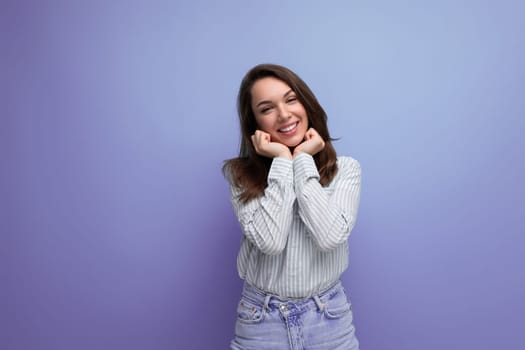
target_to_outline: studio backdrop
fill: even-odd
[[[254,65],[267,62],[285,65],[299,74],[313,90],[328,115],[328,123],[337,153],[354,157],[362,165],[362,192],[357,224],[349,237],[350,262],[342,278],[351,300],[362,350],[519,349],[522,342],[525,286],[524,189],[525,32],[522,1],[198,1],[7,1],[0,5],[1,72],[0,117],[0,348],[5,350],[114,349],[227,349],[233,333],[242,282],[236,272],[236,257],[242,235],[230,204],[227,183],[220,172],[224,160],[237,156],[240,138],[235,101],[241,78]]]

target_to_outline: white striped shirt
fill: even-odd
[[[320,177],[313,156],[301,152],[293,160],[279,157],[273,159],[268,176],[268,185],[263,195],[244,204],[238,200],[241,190],[230,183],[232,205],[243,232],[243,236],[237,262],[239,276],[253,286],[269,293],[290,298],[300,298],[310,296],[328,287],[338,280],[348,265],[348,237],[355,224],[360,199],[361,177],[361,169],[358,161],[350,157],[337,157],[338,171],[331,183],[325,188],[319,182]]]

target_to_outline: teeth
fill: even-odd
[[[293,124],[285,128],[278,130],[282,132],[287,132],[292,130],[296,127],[297,123]]]

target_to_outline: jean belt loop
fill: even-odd
[[[269,307],[269,303],[272,296],[271,294],[267,294],[265,297],[264,304],[264,309],[269,312],[271,311]]]
[[[322,312],[324,309],[325,305],[320,299],[318,295],[314,295],[313,298],[319,310],[319,312]]]

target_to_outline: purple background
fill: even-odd
[[[327,111],[337,153],[355,156],[363,167],[363,193],[358,222],[350,239],[350,269],[342,276],[351,296],[357,330],[363,350],[517,349],[522,342],[525,287],[524,167],[525,43],[523,15],[525,8],[522,1],[446,1],[342,1],[338,2],[234,1],[150,1],[136,2],[2,1],[0,12],[1,59],[0,190],[0,349],[226,349],[232,336],[236,308],[242,284],[236,273],[236,256],[241,234],[229,203],[227,185],[219,171],[223,160],[236,155],[239,137],[234,103],[242,74],[259,62],[286,64],[300,74],[312,88]]]

